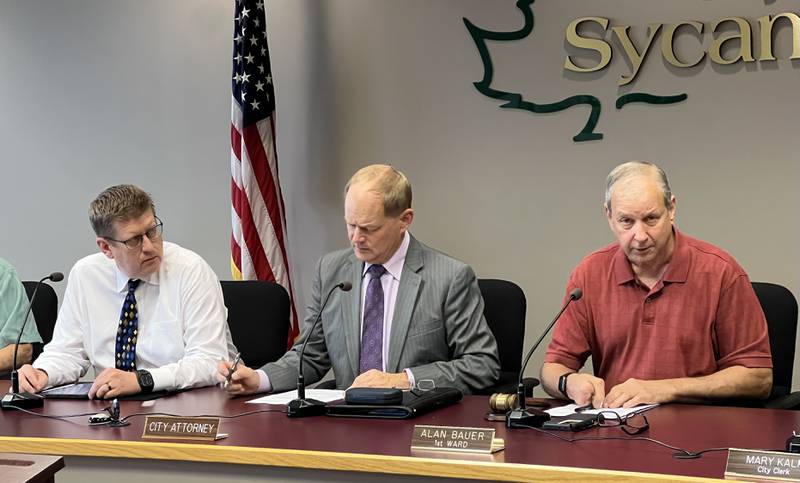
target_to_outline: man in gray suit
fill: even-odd
[[[345,187],[345,219],[352,248],[328,254],[320,259],[312,290],[312,298],[300,340],[280,359],[257,370],[239,366],[225,389],[233,395],[294,389],[297,384],[299,351],[305,338],[309,338],[304,361],[304,375],[307,384],[317,382],[333,367],[337,388],[358,387],[390,387],[408,389],[423,381],[431,381],[437,387],[455,387],[468,394],[491,386],[499,375],[499,361],[496,342],[483,316],[483,302],[474,273],[469,266],[420,243],[407,232],[414,216],[410,183],[402,173],[390,166],[372,165],[359,170]],[[325,296],[340,282],[353,283],[350,292],[334,291],[314,332],[309,334],[311,326],[319,314]],[[222,381],[229,375],[231,363],[220,362],[218,378]]]

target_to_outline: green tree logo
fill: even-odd
[[[601,102],[597,97],[590,95],[574,95],[553,103],[539,103],[527,100],[519,93],[498,90],[491,87],[494,72],[492,60],[486,45],[487,40],[503,42],[523,39],[532,33],[534,26],[534,15],[531,6],[535,0],[517,0],[516,5],[523,15],[525,24],[519,30],[507,32],[500,32],[490,31],[477,27],[468,18],[463,18],[464,23],[472,38],[480,55],[484,71],[483,79],[473,83],[477,90],[486,97],[506,101],[499,107],[509,109],[520,109],[535,113],[554,113],[578,105],[588,105],[592,109],[586,123],[579,133],[574,136],[573,141],[578,142],[603,139],[603,134],[595,131],[601,112]],[[683,101],[687,98],[687,94],[664,96],[638,92],[625,94],[618,97],[616,101],[616,108],[620,109],[627,104],[635,102],[654,104],[669,104]]]

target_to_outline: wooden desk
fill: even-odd
[[[678,460],[671,457],[671,450],[643,441],[587,441],[568,443],[532,430],[508,430],[501,424],[482,420],[487,408],[487,397],[472,396],[457,404],[408,421],[347,419],[325,417],[290,419],[280,412],[263,413],[223,420],[220,431],[231,434],[227,439],[211,443],[179,443],[141,439],[144,417],[134,417],[130,426],[121,428],[87,427],[86,416],[62,422],[11,411],[0,412],[0,445],[5,451],[110,458],[137,458],[149,460],[191,461],[405,475],[431,476],[502,481],[558,480],[563,481],[606,481],[610,480],[647,481],[701,481],[694,478],[723,478],[726,452],[710,453],[697,460]],[[682,405],[666,405],[647,412],[651,428],[645,435],[690,450],[718,447],[782,449],[793,428],[800,428],[800,412],[775,410]],[[431,454],[415,455],[409,449],[414,424],[444,425],[497,428],[497,436],[506,439],[506,449],[492,456],[476,457]],[[157,400],[152,407],[142,407],[142,402],[122,402],[122,414],[163,412],[184,415],[221,414],[229,415],[275,407],[245,404],[245,399],[229,399],[217,388],[204,388]],[[106,402],[47,400],[45,414],[60,415],[102,410]],[[575,434],[581,436],[626,436],[617,428],[595,428]],[[0,390],[7,390],[7,384],[0,383]]]
[[[0,453],[0,481],[7,483],[42,483],[53,482],[55,473],[64,467],[63,457],[59,456],[33,455],[22,454]]]

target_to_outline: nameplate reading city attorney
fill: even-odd
[[[750,450],[730,448],[725,473],[725,477],[750,480],[795,481],[800,481],[800,454],[771,451]]]
[[[415,450],[461,452],[488,454],[504,449],[504,441],[499,438],[494,438],[495,429],[422,425],[415,425],[412,437],[411,449]]]
[[[223,433],[218,433],[220,422],[220,418],[206,417],[182,417],[160,416],[147,416],[145,421],[142,438],[156,439],[172,439],[202,441],[213,441],[225,438],[229,435]]]

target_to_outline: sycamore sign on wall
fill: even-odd
[[[777,21],[791,22],[792,32],[792,59],[800,59],[800,15],[790,12],[763,15],[756,19],[731,16],[708,22],[688,20],[670,24],[648,23],[645,40],[637,44],[629,34],[632,25],[614,25],[610,18],[586,16],[572,20],[565,28],[565,40],[572,48],[592,54],[599,60],[588,66],[565,54],[564,69],[580,74],[597,72],[607,68],[614,54],[614,45],[622,46],[619,54],[625,57],[630,70],[620,75],[617,85],[624,86],[634,81],[649,56],[660,55],[664,61],[677,68],[690,68],[699,64],[707,56],[714,64],[727,65],[739,62],[776,61],[773,51],[773,32]],[[603,139],[603,134],[595,131],[603,105],[596,96],[585,94],[574,95],[553,103],[541,103],[524,98],[520,93],[501,90],[492,87],[494,68],[487,46],[487,41],[505,42],[524,39],[534,30],[533,0],[517,0],[516,6],[524,16],[524,24],[520,29],[506,32],[491,31],[480,28],[464,17],[464,22],[476,46],[483,65],[483,79],[474,83],[477,90],[485,96],[502,101],[501,108],[526,110],[535,113],[550,113],[585,104],[591,108],[586,124],[572,139],[577,142]],[[670,94],[641,92],[621,94],[615,102],[617,110],[629,103],[670,104],[688,99],[687,93]],[[679,58],[674,49],[676,36],[682,34],[695,35],[699,40],[696,51],[691,57]],[[711,33],[706,46],[702,41],[704,33]],[[758,49],[754,45],[754,34],[759,38]]]

